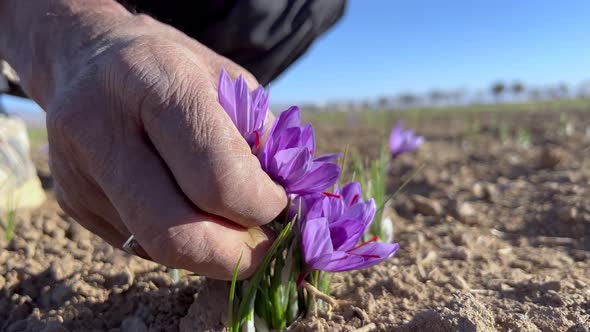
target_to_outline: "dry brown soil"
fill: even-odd
[[[568,117],[574,126],[574,133],[566,136],[556,112],[539,111],[532,113],[497,113],[434,115],[409,120],[428,141],[417,154],[404,156],[393,163],[388,184],[390,193],[421,164],[423,169],[395,200],[395,237],[402,249],[395,258],[377,268],[335,275],[333,295],[350,303],[295,323],[292,331],[480,331],[590,331],[590,112],[569,112]],[[219,330],[224,316],[224,286],[184,275],[179,283],[173,284],[164,267],[125,254],[113,248],[75,223],[50,199],[41,209],[19,212],[14,238],[9,242],[0,239],[0,331],[180,331]],[[317,123],[318,145],[324,151],[342,150],[347,143],[359,148],[366,156],[374,155],[397,115],[391,114],[375,124],[359,116],[338,126],[329,121]],[[530,134],[530,145],[500,140],[502,125],[510,125],[510,133],[525,127]],[[47,184],[51,182],[42,158],[36,158],[40,173]]]

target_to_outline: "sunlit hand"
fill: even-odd
[[[228,279],[241,253],[241,277],[251,274],[264,255],[270,242],[267,234],[258,227],[267,223],[277,216],[286,205],[286,194],[261,169],[258,161],[217,101],[217,82],[221,69],[225,68],[234,79],[239,74],[245,75],[252,89],[257,86],[255,79],[243,69],[172,28],[145,17],[134,16],[118,25],[88,46],[90,57],[72,62],[82,64],[61,75],[70,79],[58,81],[52,91],[34,91],[39,95],[46,96],[47,123],[49,138],[51,168],[56,184],[55,193],[60,205],[80,223],[116,247],[120,247],[130,235],[134,235],[150,258],[167,266],[183,268],[214,278]]]

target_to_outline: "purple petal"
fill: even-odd
[[[289,218],[292,219],[301,211],[301,215],[297,218],[301,221],[315,219],[323,217],[322,211],[321,202],[324,196],[321,194],[308,194],[310,195],[296,196],[292,201],[289,213]]]
[[[418,149],[419,146],[423,143],[424,139],[420,136],[416,136],[413,130],[404,130],[401,122],[399,122],[393,129],[390,136],[389,145],[391,154],[394,158],[404,153],[408,152],[412,152]]]
[[[321,156],[316,158],[315,161],[320,162],[334,162],[343,156],[341,153],[337,153],[339,154],[329,154]]]
[[[219,102],[222,107],[230,117],[233,123],[236,124],[237,122],[237,118],[235,100],[235,89],[234,84],[232,80],[229,76],[225,69],[222,69],[219,79],[218,86],[218,96]]]
[[[322,257],[331,255],[333,251],[327,219],[323,218],[307,220],[304,224],[302,230],[302,248],[305,261],[308,265],[312,265]]]
[[[340,168],[338,165],[331,163],[326,163],[314,162],[310,170],[302,177],[290,184],[290,188],[286,188],[288,192],[302,195],[317,192],[321,192],[326,190],[335,184],[339,177],[340,173]]]
[[[252,115],[253,110],[251,106],[251,99],[250,92],[244,78],[240,75],[237,80],[235,86],[235,91],[237,103],[236,114],[237,112],[237,120],[236,125],[239,131],[243,135],[252,131],[253,130]]]
[[[268,113],[269,93],[265,92],[264,88],[261,86],[254,90],[251,95],[252,103],[253,108],[255,111],[256,118],[254,124],[253,129],[262,132],[265,121]]]
[[[352,182],[343,187],[341,194],[346,205],[350,206],[356,203],[361,203],[363,200],[360,184],[357,182]]]
[[[270,135],[273,136],[285,129],[292,127],[296,127],[300,125],[300,109],[296,106],[292,106],[287,110],[281,113],[273,125]]]
[[[304,195],[307,207],[308,207],[308,216],[324,217],[325,215],[323,212],[323,205],[327,198],[327,197],[322,194],[318,193],[313,193],[311,194]]]
[[[277,135],[274,141],[273,151],[268,151],[275,154],[280,150],[291,148],[296,148],[303,147],[308,148],[301,144],[301,138],[303,133],[302,128],[298,127],[292,127],[284,129],[279,135]]]
[[[362,268],[362,266],[366,264],[366,259],[360,256],[354,255],[341,251],[336,251],[330,255],[328,260],[324,257],[318,260],[314,266],[321,265],[321,268],[317,268],[323,271],[334,272],[341,272],[354,270]]]
[[[369,243],[356,250],[347,252],[340,251],[336,251],[329,255],[326,254],[315,260],[315,264],[311,267],[319,270],[331,272],[340,272],[366,268],[371,267],[390,258],[396,253],[399,248],[399,244],[373,243]]]
[[[263,87],[258,87],[255,91],[250,92],[245,79],[241,76],[234,82],[223,68],[219,77],[218,90],[218,95],[219,103],[228,115],[240,133],[251,147],[257,143],[257,137],[261,135],[268,110],[268,94],[264,92]]]
[[[401,123],[399,123],[393,129],[390,136],[390,150],[393,154],[398,153],[403,143],[402,130]]]
[[[421,136],[416,136],[412,138],[410,146],[413,151],[417,150],[424,142],[424,138]]]
[[[265,170],[269,167],[273,157],[279,149],[278,147],[285,138],[282,133],[288,128],[297,127],[300,121],[299,108],[294,106],[283,112],[279,116],[275,121],[273,125],[263,150],[259,155],[259,161]],[[284,135],[288,138],[292,135]]]
[[[333,237],[333,241],[335,250],[349,250],[355,247],[372,222],[376,210],[375,202],[371,200],[364,203],[355,205],[345,210],[338,220],[332,221],[329,216],[330,230],[338,231],[338,236],[342,236],[346,235],[346,238]],[[345,232],[341,231],[336,227],[350,227],[350,230]]]
[[[363,264],[364,260],[362,257],[348,254],[348,253],[340,251],[336,251],[331,254],[324,255],[315,260],[310,266],[312,269],[325,271],[332,272],[338,272],[347,271],[355,269],[355,267]]]
[[[357,220],[367,227],[369,226],[373,219],[376,212],[376,205],[373,199],[372,199],[360,204],[355,204],[349,207],[346,211],[341,218],[346,219]]]
[[[392,257],[399,249],[399,244],[379,243],[368,243],[348,252],[350,254],[357,255],[364,258],[364,262],[355,267],[355,269],[359,269],[366,268],[373,266],[379,263]]]
[[[329,223],[335,222],[339,220],[343,213],[344,213],[345,209],[344,203],[341,198],[331,197],[324,196],[322,207],[322,215],[328,217]]]
[[[330,234],[332,243],[334,250],[340,251],[344,251],[353,248],[359,241],[364,233],[365,229],[366,229],[363,223],[357,220],[349,219],[343,219],[333,223],[329,223]]]
[[[308,124],[303,127],[301,132],[301,136],[300,141],[301,139],[301,145],[307,147],[312,156],[315,152],[316,147],[315,146],[315,141],[313,128],[312,126]]]
[[[310,166],[311,157],[306,148],[293,148],[279,151],[274,157],[271,169],[270,169],[269,174],[274,180],[279,182],[289,193],[293,182],[295,182],[307,172]]]

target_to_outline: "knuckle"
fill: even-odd
[[[170,50],[173,43],[150,35],[142,35],[111,47],[93,60],[88,66],[95,68],[95,71],[100,78],[101,88],[118,96],[120,101],[128,108],[139,109],[139,107],[147,97],[154,97],[165,92],[170,84],[173,72],[169,71],[169,66],[165,66],[165,56]]]
[[[250,170],[255,158],[247,147],[241,136],[236,140],[234,135],[229,128],[215,124],[216,119],[212,119],[207,124],[198,126],[196,142],[201,148],[198,169],[207,176],[200,177],[201,185],[194,188],[192,194],[198,206],[211,213],[219,214],[219,209],[227,208],[229,204],[241,198],[238,194],[246,188],[248,181],[252,180],[249,176]]]
[[[188,125],[193,128],[192,132],[196,133],[193,137],[195,151],[203,156],[204,167],[219,166],[223,163],[225,155],[231,152],[227,148],[231,146],[228,142],[228,137],[227,128],[221,124],[218,117],[208,111],[211,105],[203,101],[199,98],[195,98],[195,104],[196,114],[191,114]]]
[[[121,75],[123,91],[130,92],[123,95],[134,95],[137,108],[141,110],[153,111],[166,109],[167,103],[186,103],[189,96],[189,91],[196,90],[193,84],[201,79],[186,74],[191,71],[186,69],[196,61],[190,57],[185,48],[170,40],[152,36],[140,36],[131,41],[115,53],[115,60],[110,62],[116,67],[111,70]]]
[[[214,171],[209,189],[204,195],[206,202],[206,206],[201,207],[209,212],[221,215],[240,215],[242,220],[239,220],[240,223],[248,223],[243,226],[253,226],[257,224],[250,220],[252,216],[256,216],[264,203],[256,201],[262,196],[259,190],[260,187],[256,180],[252,178],[252,172],[248,167],[252,163],[251,156],[229,155],[225,155],[216,160],[213,167]]]
[[[190,262],[191,266],[199,266],[206,262],[211,253],[211,249],[208,244],[207,239],[207,227],[202,223],[195,225],[191,225],[192,229],[183,231],[184,226],[179,229],[170,229],[155,236],[146,241],[146,247],[144,248],[155,261],[170,267],[177,267],[186,268],[185,263]]]
[[[133,44],[122,50],[117,55],[117,59],[113,62],[115,67],[112,71],[120,73],[121,96],[133,96],[131,101],[132,109],[139,111],[153,103],[157,108],[164,102],[170,89],[171,83],[170,73],[164,69],[158,59],[152,53],[148,41],[136,40]],[[113,77],[117,77],[116,73]]]

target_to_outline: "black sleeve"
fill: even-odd
[[[229,58],[252,72],[262,84],[266,84],[274,79],[307,50],[314,40],[327,30],[343,16],[347,0],[221,0],[201,1],[196,9],[194,1],[169,1],[155,0],[128,0],[127,3],[134,7],[136,11],[145,12],[164,22],[177,28],[220,54]]]

